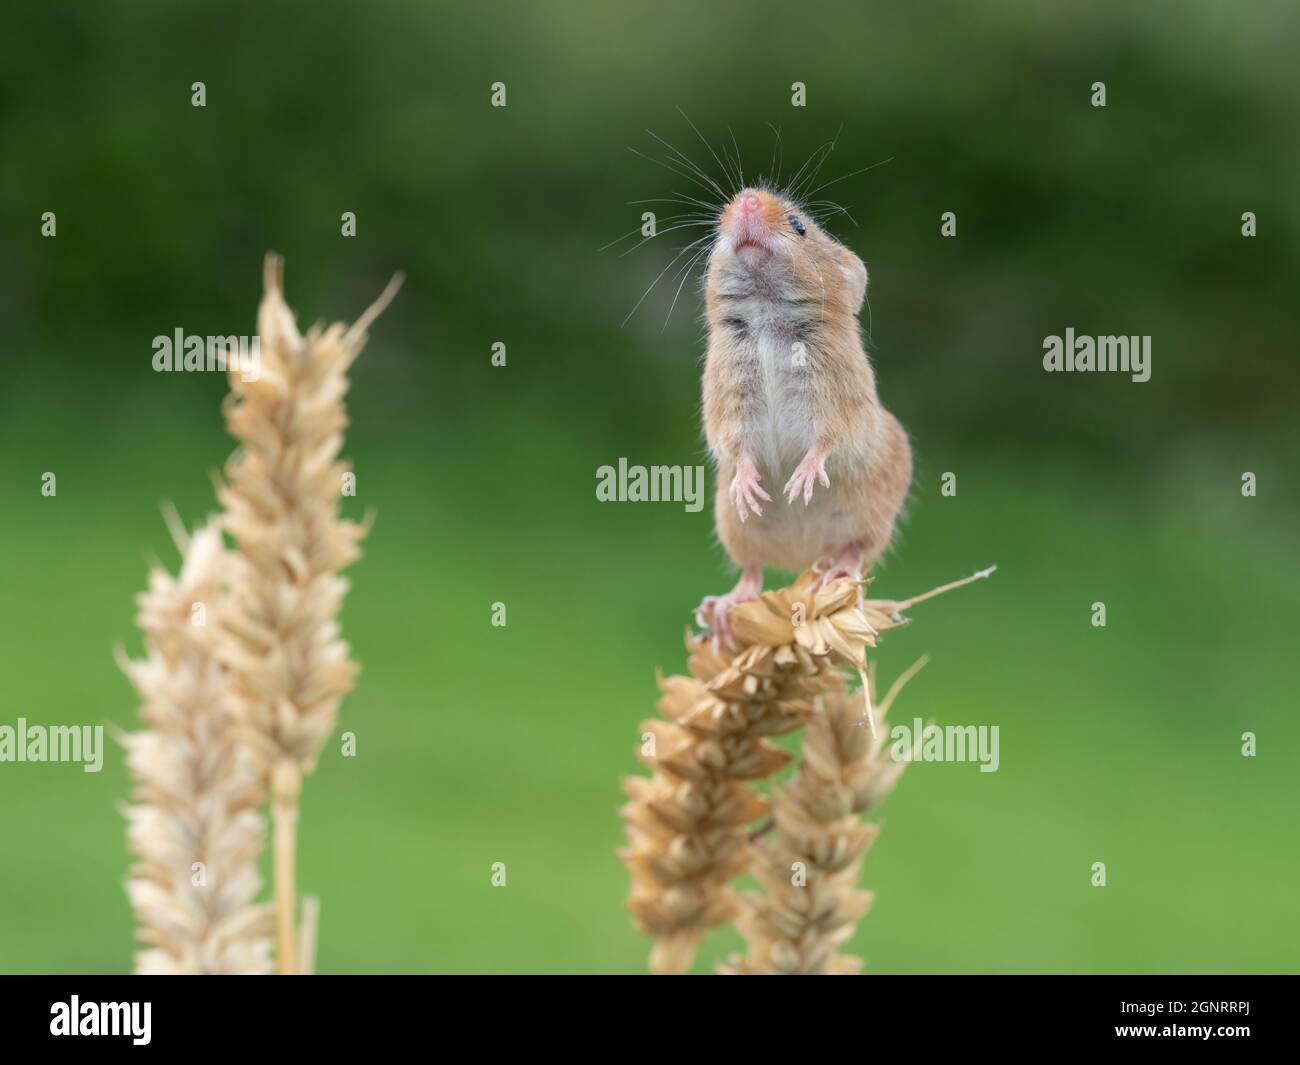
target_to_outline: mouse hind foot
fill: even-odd
[[[863,575],[863,552],[861,543],[852,543],[826,568],[821,571],[810,587],[811,591],[815,592],[837,580],[846,578],[861,582]],[[865,596],[860,585],[858,592],[859,606]]]
[[[737,646],[735,634],[730,624],[729,613],[732,607],[756,599],[762,591],[762,567],[746,565],[736,586],[728,593],[718,596],[706,596],[695,610],[695,619],[698,626],[709,634],[715,648],[724,647],[733,648]]]

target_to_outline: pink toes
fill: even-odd
[[[825,457],[815,449],[808,453],[796,469],[784,488],[788,503],[792,504],[802,494],[805,507],[811,503],[815,484],[819,484],[829,489],[830,483],[825,466]]]
[[[745,457],[737,463],[737,470],[729,489],[729,497],[736,508],[742,523],[747,520],[750,511],[757,515],[762,516],[762,509],[758,500],[770,501],[771,497],[760,485],[761,478],[753,462]]]

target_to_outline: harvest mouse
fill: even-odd
[[[864,301],[868,274],[860,258],[825,232],[802,207],[776,192],[751,186],[738,193],[722,210],[706,276],[706,311],[710,336],[703,379],[703,427],[719,473],[714,513],[717,535],[743,573],[732,592],[705,598],[696,612],[698,622],[722,642],[732,642],[727,611],[761,593],[764,567],[800,570],[823,558],[834,559],[818,580],[860,576],[888,546],[912,476],[911,450],[903,426],[881,405],[856,318]]]

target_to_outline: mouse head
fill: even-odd
[[[711,254],[708,276],[710,285],[741,284],[782,299],[811,298],[837,304],[854,316],[861,309],[867,285],[867,270],[859,257],[824,231],[804,208],[780,193],[753,187],[741,190],[724,208],[719,219],[718,235]]]

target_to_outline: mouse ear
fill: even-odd
[[[865,265],[859,257],[848,249],[844,249],[840,269],[848,284],[848,296],[854,314],[858,313],[862,307],[868,282],[868,275]]]

